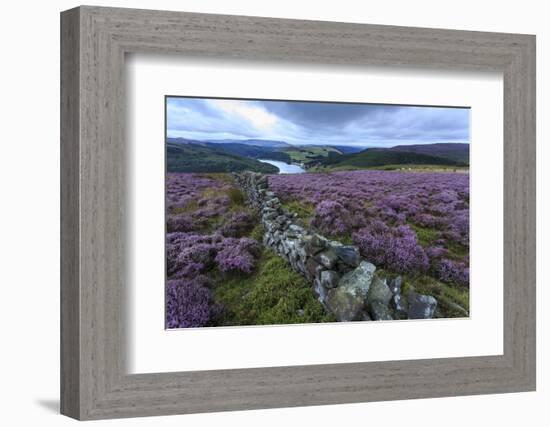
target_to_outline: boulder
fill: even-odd
[[[314,260],[312,258],[308,258],[305,263],[305,267],[310,278],[312,279],[316,277],[320,268],[322,269],[322,266]]]
[[[373,264],[363,261],[356,269],[342,276],[337,287],[329,290],[326,299],[326,306],[336,317],[340,321],[344,321],[359,320],[360,315],[363,310],[369,289],[373,279],[374,273],[376,268]]]
[[[322,286],[320,279],[316,278],[314,280],[314,289],[318,297],[318,299],[322,304],[326,304],[327,298],[328,296],[326,288]]]
[[[345,290],[340,287],[338,287],[330,290],[324,299],[322,299],[320,294],[320,300],[325,303],[329,311],[334,314],[338,321],[342,322],[358,320],[361,313],[364,307],[364,298],[359,295],[355,295],[352,293],[345,292]],[[323,293],[324,289],[320,286],[320,292]],[[320,281],[316,280],[320,285]]]
[[[408,316],[408,305],[405,297],[398,293],[393,296],[390,302],[390,306],[394,309],[395,316],[398,319],[406,319]]]
[[[355,294],[360,292],[365,297],[366,297],[373,279],[376,268],[374,265],[366,261],[362,261],[358,267],[343,276],[340,281],[339,286],[344,288]]]
[[[329,289],[337,287],[340,279],[340,275],[335,271],[331,270],[325,270],[321,272],[320,277],[321,285],[327,289]]]
[[[401,293],[402,281],[402,276],[398,276],[391,280],[390,280],[388,284],[389,288],[393,295],[396,295]]]
[[[382,279],[378,276],[374,276],[370,287],[368,292],[367,299],[369,304],[376,302],[380,303],[387,306],[389,303],[392,296],[392,293],[386,282],[386,279]]]
[[[388,307],[388,306],[379,301],[375,301],[369,304],[370,314],[373,320],[394,320]]]
[[[312,235],[307,235],[302,238],[306,252],[311,256],[315,255],[325,249],[326,245],[326,240],[323,238],[316,234],[310,234]]]
[[[336,265],[338,258],[332,249],[328,249],[317,254],[315,258],[316,262],[317,261],[328,269],[331,269]]]
[[[410,292],[408,296],[409,309],[408,310],[408,319],[426,319],[433,318],[433,316],[437,307],[437,301],[434,297],[415,293],[416,292]]]
[[[341,260],[346,264],[353,267],[357,267],[361,260],[360,255],[358,249],[354,246],[333,246],[333,250],[336,254],[340,260]]]

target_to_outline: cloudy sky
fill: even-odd
[[[318,103],[312,102],[241,100],[169,97],[166,101],[167,120],[167,136],[201,140],[239,139],[267,139],[284,141],[291,144],[310,144],[372,146],[387,147],[396,145],[444,142],[469,142],[469,109],[463,108],[421,107],[367,104]]]

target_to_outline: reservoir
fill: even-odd
[[[257,160],[261,162],[270,164],[278,168],[280,174],[295,174],[304,173],[306,172],[303,168],[298,165],[294,164],[288,164],[284,162],[272,160],[267,160],[259,159]]]

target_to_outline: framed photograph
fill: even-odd
[[[61,14],[61,244],[61,412],[79,420],[329,404],[535,390],[535,36],[527,35],[367,25],[83,6]]]

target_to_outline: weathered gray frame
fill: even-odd
[[[506,34],[217,15],[83,6],[61,13],[61,357],[61,413],[79,419],[95,419],[313,405],[535,390],[535,36]],[[127,375],[125,371],[125,346],[124,303],[126,270],[124,95],[124,57],[127,52],[165,53],[192,56],[337,64],[353,66],[365,64],[430,67],[458,70],[488,70],[504,72],[504,352],[503,356],[455,358],[210,371]]]

